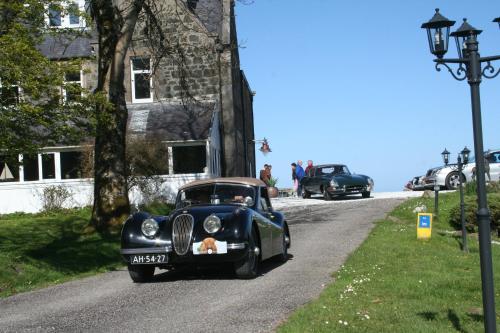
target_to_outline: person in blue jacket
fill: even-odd
[[[303,161],[299,160],[297,162],[296,170],[295,170],[298,182],[297,195],[297,196],[301,197],[302,195],[302,188],[301,181],[303,177],[304,179],[305,173],[305,172],[302,166],[302,162]]]

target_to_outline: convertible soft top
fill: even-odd
[[[226,183],[234,184],[238,184],[254,186],[267,186],[264,182],[260,180],[255,178],[243,177],[221,177],[219,178],[215,178],[199,180],[194,181],[186,184],[181,187],[180,190],[194,186],[205,185],[210,184],[221,183],[228,184]]]

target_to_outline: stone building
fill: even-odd
[[[129,114],[127,135],[130,140],[144,140],[165,145],[164,154],[157,157],[165,162],[165,168],[161,172],[163,196],[172,201],[179,186],[191,180],[219,176],[244,176],[255,177],[255,156],[253,110],[253,94],[246,78],[240,67],[233,0],[158,0],[158,18],[163,32],[169,41],[168,54],[160,59],[153,50],[146,22],[140,21],[135,30],[131,47],[127,55],[125,77],[126,100]],[[6,177],[0,180],[0,214],[15,211],[38,211],[41,207],[40,196],[46,186],[62,185],[68,188],[73,195],[67,206],[83,206],[92,202],[92,181],[86,174],[81,162],[87,148],[83,145],[46,147],[36,156],[19,156],[24,164],[18,169],[1,162]],[[77,57],[87,59],[80,72],[66,73],[66,83],[79,85],[91,91],[96,85],[97,78],[95,56],[98,46],[93,38],[78,38],[70,43],[64,43],[61,39],[47,38],[40,48],[47,57],[59,61]],[[47,18],[47,24],[55,28],[85,27],[85,22],[80,18],[69,15],[63,16],[54,9]],[[131,203],[142,201],[141,193],[133,190],[131,194]],[[85,0],[76,0],[76,4],[84,10]],[[62,90],[64,98],[71,99],[72,95]]]

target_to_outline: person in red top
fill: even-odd
[[[307,162],[307,166],[305,170],[305,172],[306,176],[310,176],[309,173],[313,166],[313,162],[312,160],[308,160]]]
[[[269,185],[269,181],[271,176],[271,172],[268,164],[264,164],[264,170],[263,168],[260,172],[260,177],[259,177],[268,187]]]

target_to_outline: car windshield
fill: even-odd
[[[331,166],[323,167],[318,169],[318,175],[350,175],[350,171],[348,170],[347,166],[341,165],[334,165],[336,166]]]
[[[208,185],[203,185],[185,189],[180,192],[177,199],[176,207],[180,208],[192,205],[209,204],[239,204],[241,205],[245,203],[245,198],[250,197],[254,203],[255,199],[255,192],[252,187],[243,185],[223,184],[212,184]]]

